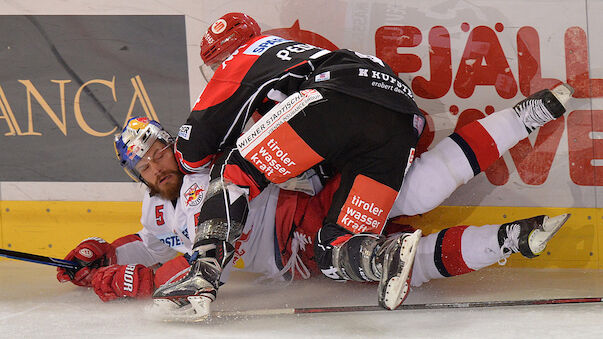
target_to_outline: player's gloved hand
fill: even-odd
[[[92,237],[83,241],[64,258],[67,260],[78,262],[82,267],[76,271],[63,268],[57,268],[57,279],[61,282],[65,282],[70,281],[76,285],[81,286],[90,287],[93,275],[99,267],[107,266],[117,262],[115,248],[101,238]]]
[[[149,297],[152,293],[154,288],[153,278],[154,274],[152,269],[140,264],[131,264],[129,265],[115,265],[99,268],[95,274],[92,281],[92,287],[101,300],[105,302],[124,297],[137,298]]]

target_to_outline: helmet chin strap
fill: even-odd
[[[215,69],[211,68],[208,66],[204,64],[203,64],[199,66],[199,70],[200,70],[202,76],[206,83],[209,83],[210,80],[213,76],[213,71],[215,71]]]

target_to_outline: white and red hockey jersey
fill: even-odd
[[[117,240],[117,255],[119,264],[129,264],[136,263],[151,266],[168,261],[180,253],[187,253],[191,250],[194,239],[195,229],[195,216],[201,208],[209,182],[209,172],[184,176],[178,199],[174,201],[164,199],[157,195],[152,197],[147,193],[143,200],[141,222],[143,229],[137,233],[138,237],[129,237],[130,242]]]
[[[194,242],[196,219],[203,203],[209,182],[209,172],[185,175],[178,199],[172,202],[157,196],[145,195],[143,200],[141,222],[143,228],[135,235],[126,236],[115,241],[118,264],[142,264],[149,267],[167,262],[180,254],[191,254]],[[240,238],[234,243],[235,249],[234,257],[224,269],[221,280],[225,282],[232,270],[241,270],[259,273],[277,278],[283,266],[281,252],[276,237],[275,219],[279,189],[275,186],[270,186],[250,203],[248,217]]]

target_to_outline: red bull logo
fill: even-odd
[[[199,188],[199,186],[195,183],[185,191],[184,195],[187,207],[188,206],[195,206],[201,203],[203,199],[203,189]]]
[[[128,147],[126,152],[126,156],[131,160],[135,157],[140,148],[140,147],[134,144]]]
[[[240,269],[244,269],[245,267],[245,263],[242,257],[246,252],[245,250],[241,248],[241,245],[249,240],[250,234],[252,232],[253,228],[252,226],[251,230],[250,228],[247,233],[242,233],[241,237],[235,242],[235,253],[232,261],[234,265],[232,265],[236,268]]]
[[[136,130],[145,128],[149,123],[150,121],[148,117],[141,117],[134,119],[129,122],[128,125],[129,128]]]

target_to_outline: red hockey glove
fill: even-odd
[[[57,268],[57,279],[61,282],[65,282],[70,281],[76,285],[81,286],[90,287],[93,275],[99,267],[110,265],[117,262],[115,248],[101,238],[87,238],[83,241],[65,257],[65,260],[75,261],[81,264],[82,268],[76,271],[63,268]]]
[[[153,273],[152,269],[139,264],[131,264],[129,265],[115,265],[99,268],[95,274],[92,281],[92,285],[96,294],[105,302],[124,297],[137,298],[149,297],[152,293],[154,288],[153,279]]]

